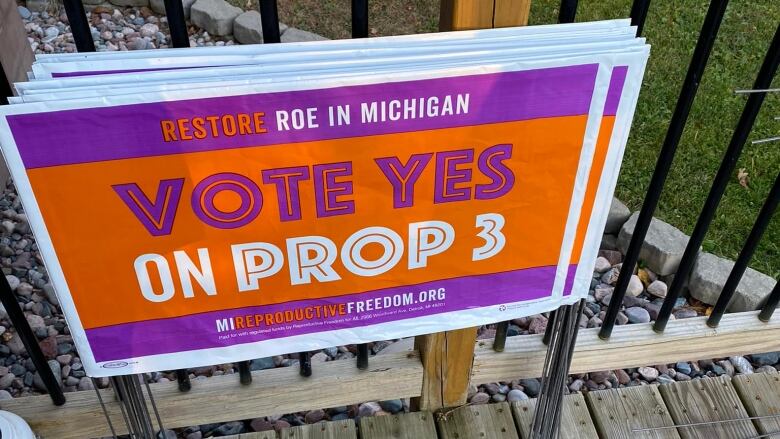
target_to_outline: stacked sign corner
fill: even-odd
[[[586,297],[649,50],[626,20],[601,22],[311,43],[109,53],[44,55],[37,59],[29,82],[16,84],[18,95],[0,113],[0,143],[88,375],[104,376],[200,366],[488,324],[550,310]]]

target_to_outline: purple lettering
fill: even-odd
[[[111,186],[114,190],[152,236],[163,236],[171,233],[182,190],[184,178],[160,180],[154,202],[153,204],[136,183],[119,184]]]
[[[473,163],[474,150],[460,150],[440,152],[436,154],[436,166],[434,196],[434,202],[438,203],[469,200],[471,197],[471,187],[464,187],[456,185],[470,182],[472,178],[472,170],[469,168],[459,168],[460,165]]]
[[[375,161],[393,188],[393,204],[394,208],[400,208],[413,206],[414,202],[414,186],[433,155],[432,153],[427,153],[423,154],[415,154],[410,157],[407,163],[404,166],[397,157],[376,158]]]
[[[200,220],[207,224],[217,228],[226,229],[238,228],[247,224],[257,217],[261,210],[263,201],[260,189],[250,178],[234,173],[222,173],[209,176],[198,183],[193,192],[191,199],[191,204],[194,212]],[[238,195],[240,202],[238,207],[230,211],[224,211],[218,208],[215,202],[216,195],[227,191]]]
[[[337,181],[338,177],[352,176],[352,162],[340,162],[336,163],[317,165],[313,165],[313,172],[317,217],[324,217],[354,213],[355,209],[354,200],[339,200],[339,197],[353,194],[353,186],[351,181]]]
[[[475,188],[475,199],[493,199],[501,197],[511,190],[515,181],[515,177],[513,173],[503,162],[511,158],[512,154],[512,144],[500,144],[488,148],[481,153],[478,158],[478,167],[483,174],[492,180],[487,184],[477,184]]]
[[[303,166],[301,167],[295,167],[272,169],[262,171],[262,179],[265,184],[274,184],[276,188],[279,210],[280,220],[283,221],[301,220],[301,208],[299,188],[299,182],[302,180],[308,180],[310,176],[308,167]]]

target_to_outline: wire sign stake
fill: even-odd
[[[560,307],[552,316],[548,324],[550,339],[544,365],[541,390],[538,399],[531,430],[530,439],[556,439],[559,435],[560,418],[565,382],[568,375],[579,326],[579,321],[584,308],[585,301],[581,300],[574,304]]]

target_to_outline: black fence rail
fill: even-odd
[[[639,259],[639,254],[667,177],[728,4],[728,0],[711,0],[672,117],[629,245],[623,263],[599,336],[605,340],[610,337],[630,279]],[[752,128],[765,97],[765,92],[749,93],[741,118],[736,127],[675,277],[654,326],[655,331],[662,332],[691,269],[736,162]],[[16,298],[4,276],[0,276],[0,299],[25,346],[55,405],[65,404],[65,397],[44,356]],[[717,326],[780,200],[780,173],[760,212],[707,325]],[[90,52],[95,50],[86,14],[81,0],[63,0],[78,52]],[[173,48],[190,46],[181,0],[164,0]],[[754,84],[755,90],[768,89],[780,63],[780,25],[767,52]],[[264,43],[280,43],[279,19],[276,0],[259,0],[259,6],[262,22]],[[351,0],[352,38],[364,38],[369,36],[368,0]],[[641,35],[649,10],[651,0],[634,0],[630,12],[632,23]],[[758,318],[768,322],[780,300],[780,282],[767,298]],[[574,22],[578,0],[561,0],[559,22]],[[501,352],[504,348],[510,322],[502,322],[497,325],[494,349]],[[310,376],[312,372],[311,356],[309,352],[298,353],[300,375]],[[357,368],[368,369],[369,351],[368,344],[357,345]],[[244,384],[250,384],[252,379],[249,361],[238,362],[239,379]],[[176,370],[179,390],[186,393],[191,387],[188,370]],[[545,342],[549,341],[551,334],[548,330],[544,337]],[[554,320],[554,310],[549,319]]]

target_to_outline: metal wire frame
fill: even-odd
[[[658,332],[662,332],[665,328],[677,299],[682,291],[684,285],[692,270],[702,243],[739,157],[753,126],[767,93],[754,93],[749,96],[720,165],[705,203],[684,252],[678,268],[655,323],[652,328]],[[770,86],[780,63],[780,25],[778,25],[771,43],[754,83],[754,89],[764,89]]]
[[[639,254],[659,200],[662,190],[685,126],[702,77],[729,0],[711,0],[675,107],[646,195],[635,226],[633,235],[623,260],[623,264],[599,334],[599,338],[606,339],[610,337],[631,277],[639,258]]]
[[[780,200],[780,172],[776,178],[774,183],[766,200],[762,207],[749,235],[739,255],[719,296],[716,304],[712,312],[707,321],[707,325],[711,327],[717,327],[731,300],[737,287],[760,240],[771,220]]]

